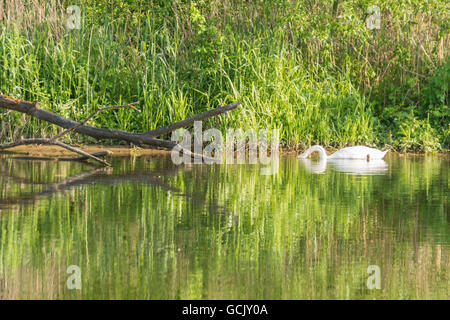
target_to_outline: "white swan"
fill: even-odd
[[[383,158],[388,151],[382,151],[364,146],[359,146],[347,147],[339,150],[329,156],[327,156],[325,149],[319,145],[314,145],[309,148],[303,153],[296,158],[301,159],[305,159],[312,153],[317,151],[321,160],[328,159],[363,159],[368,161],[373,160],[379,160]]]

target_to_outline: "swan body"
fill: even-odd
[[[389,150],[381,151],[374,148],[370,148],[365,146],[356,146],[343,148],[337,151],[329,156],[328,157],[325,150],[322,146],[316,145],[309,148],[303,153],[296,158],[301,159],[305,159],[314,152],[318,152],[321,160],[330,159],[351,159],[368,160],[366,161],[375,160],[381,160]]]

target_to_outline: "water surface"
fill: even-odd
[[[383,163],[367,167],[337,163],[302,162],[294,158],[281,158],[276,175],[262,175],[259,165],[207,165],[175,166],[167,156],[111,158],[113,167],[109,170],[82,163],[20,160],[4,154],[0,159],[0,298],[115,299],[416,299],[449,299],[450,231],[448,202],[449,186],[449,159],[429,157],[390,157]],[[71,265],[79,266],[81,271],[81,290],[67,288],[67,268]],[[367,268],[372,265],[380,267],[381,289],[369,289]]]

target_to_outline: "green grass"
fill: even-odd
[[[233,127],[263,129],[280,128],[280,139],[286,147],[302,147],[315,143],[337,147],[349,144],[387,145],[400,150],[436,151],[449,148],[448,78],[450,61],[448,57],[448,5],[445,1],[433,0],[423,4],[419,1],[400,4],[392,0],[381,3],[382,21],[381,30],[368,30],[365,25],[366,9],[372,4],[364,0],[307,2],[280,1],[254,4],[241,1],[179,1],[115,1],[113,5],[103,1],[69,1],[82,9],[82,30],[67,30],[62,12],[70,4],[66,1],[22,1],[14,2],[24,6],[20,13],[6,10],[7,2],[0,6],[0,91],[12,96],[40,102],[42,107],[80,121],[98,106],[138,101],[143,112],[138,114],[130,110],[120,110],[99,114],[91,125],[134,131],[147,131],[217,106],[239,100],[243,102],[241,109],[208,121],[204,126],[224,128]],[[20,135],[33,136],[53,134],[58,129],[28,118],[24,124],[22,116],[1,112],[0,140],[10,140]],[[76,142],[91,142],[89,138],[74,136]],[[47,13],[43,18],[32,15],[39,9]]]

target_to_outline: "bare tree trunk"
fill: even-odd
[[[90,126],[84,125],[79,126],[78,122],[66,118],[40,108],[38,103],[34,103],[17,100],[0,95],[0,108],[11,110],[27,114],[39,119],[56,125],[65,129],[70,129],[76,127],[74,130],[75,132],[99,139],[113,139],[120,140],[140,145],[146,145],[171,149],[177,144],[172,141],[153,138],[156,136],[166,134],[182,127],[188,126],[197,121],[203,120],[226,112],[235,109],[241,102],[237,102],[208,111],[188,119],[177,122],[168,126],[163,127],[144,133],[132,133],[122,130],[98,128]]]
[[[17,141],[0,145],[0,149],[4,149],[19,145],[28,144],[50,144],[57,145],[107,165],[107,162],[76,148],[71,147],[58,141],[57,139],[72,131],[98,139],[111,139],[120,140],[139,145],[145,145],[169,149],[173,149],[178,143],[172,141],[154,138],[157,136],[167,134],[177,129],[191,125],[196,121],[201,121],[211,117],[225,113],[238,107],[241,102],[237,102],[210,110],[190,118],[162,127],[143,133],[133,133],[121,130],[105,128],[96,128],[85,124],[99,112],[105,110],[129,107],[139,111],[135,106],[137,102],[125,105],[117,106],[109,106],[98,109],[86,119],[81,122],[74,121],[40,108],[38,102],[29,102],[16,99],[4,95],[0,95],[0,109],[5,109],[23,113],[66,129],[59,135],[52,139],[21,139]],[[194,157],[203,157],[188,150],[183,149],[183,152]]]

